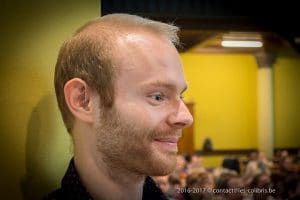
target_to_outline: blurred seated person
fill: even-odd
[[[286,177],[284,183],[285,188],[283,197],[290,200],[299,200],[300,198],[300,175],[295,173]]]
[[[245,188],[244,180],[238,175],[233,173],[227,173],[222,173],[216,180],[216,185],[215,187],[217,192],[214,194],[220,198],[218,199],[227,200],[240,200],[245,199],[245,197],[244,193],[240,192],[240,190]],[[228,192],[230,190],[233,192]]]
[[[245,185],[243,179],[241,177],[237,176],[236,177],[232,177],[228,179],[227,185],[228,189],[232,189],[235,191],[233,192],[229,192],[224,195],[226,199],[231,200],[243,200],[245,197],[245,193],[240,191],[242,191],[242,189],[245,189]]]
[[[286,176],[290,174],[297,173],[298,170],[297,165],[294,161],[293,157],[289,156],[285,157],[284,157],[281,162],[279,166],[280,173],[284,176]]]
[[[266,192],[271,190],[268,189],[273,189],[273,187],[270,176],[269,174],[259,174],[253,178],[253,180],[251,184],[251,189],[256,189],[256,188],[260,189],[264,189],[265,192],[255,192],[250,194],[251,198],[251,199],[256,200],[272,200],[275,198],[271,195],[276,195],[270,192]]]
[[[214,179],[216,182],[223,176],[234,176],[238,175],[236,171],[234,170],[229,169],[221,167],[218,167],[214,169],[212,173],[214,177]]]
[[[240,172],[240,166],[238,158],[225,158],[222,163],[222,167],[226,169],[233,170],[237,172],[238,175]]]
[[[266,174],[270,175],[271,173],[271,168],[273,167],[273,163],[267,159],[264,153],[263,152],[259,152],[258,155],[257,160],[250,160],[246,166],[244,177],[246,180],[247,178],[247,185],[251,183],[254,177],[260,174]]]
[[[190,161],[187,165],[187,172],[190,173],[191,173],[195,171],[199,171],[198,172],[200,171],[205,172],[206,170],[203,166],[203,160],[202,156],[201,156],[197,154],[195,154],[191,155],[191,157]]]

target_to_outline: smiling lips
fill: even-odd
[[[179,139],[180,138],[174,137],[171,137],[167,138],[158,138],[154,139],[154,141],[165,148],[172,150],[176,150],[177,152],[177,143]]]
[[[176,143],[177,145],[178,139],[179,138],[173,137],[171,138],[160,138],[154,139],[155,141],[169,143]]]

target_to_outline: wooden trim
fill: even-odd
[[[204,156],[210,156],[227,155],[248,155],[250,152],[257,151],[257,149],[225,149],[227,150],[223,149],[221,149],[217,150],[207,151],[199,150],[194,153]]]
[[[294,147],[292,148],[275,148],[274,153],[275,155],[276,151],[279,151],[286,150],[290,153],[288,154],[293,154],[291,155],[296,154],[297,154],[300,149],[300,147],[296,148],[298,147]]]
[[[195,151],[195,153],[203,156],[215,156],[232,155],[250,155],[248,154],[254,151],[258,151],[259,150],[254,148],[252,149],[220,149],[216,150],[208,151],[199,150]],[[300,148],[300,147],[298,148],[276,148],[274,149],[274,153],[279,150],[286,150],[290,153],[288,154],[297,154],[297,153]]]

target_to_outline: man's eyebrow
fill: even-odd
[[[176,91],[176,89],[177,89],[175,85],[167,82],[157,81],[155,82],[148,83],[145,85],[155,87],[161,87],[168,88],[168,89]],[[185,92],[187,90],[188,86],[186,83],[180,93],[181,94]]]

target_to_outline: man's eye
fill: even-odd
[[[159,102],[164,100],[164,95],[162,94],[155,94],[151,95],[151,98],[154,100]]]
[[[154,100],[158,101],[162,101],[163,100],[163,96],[160,94],[157,94],[153,95]]]

